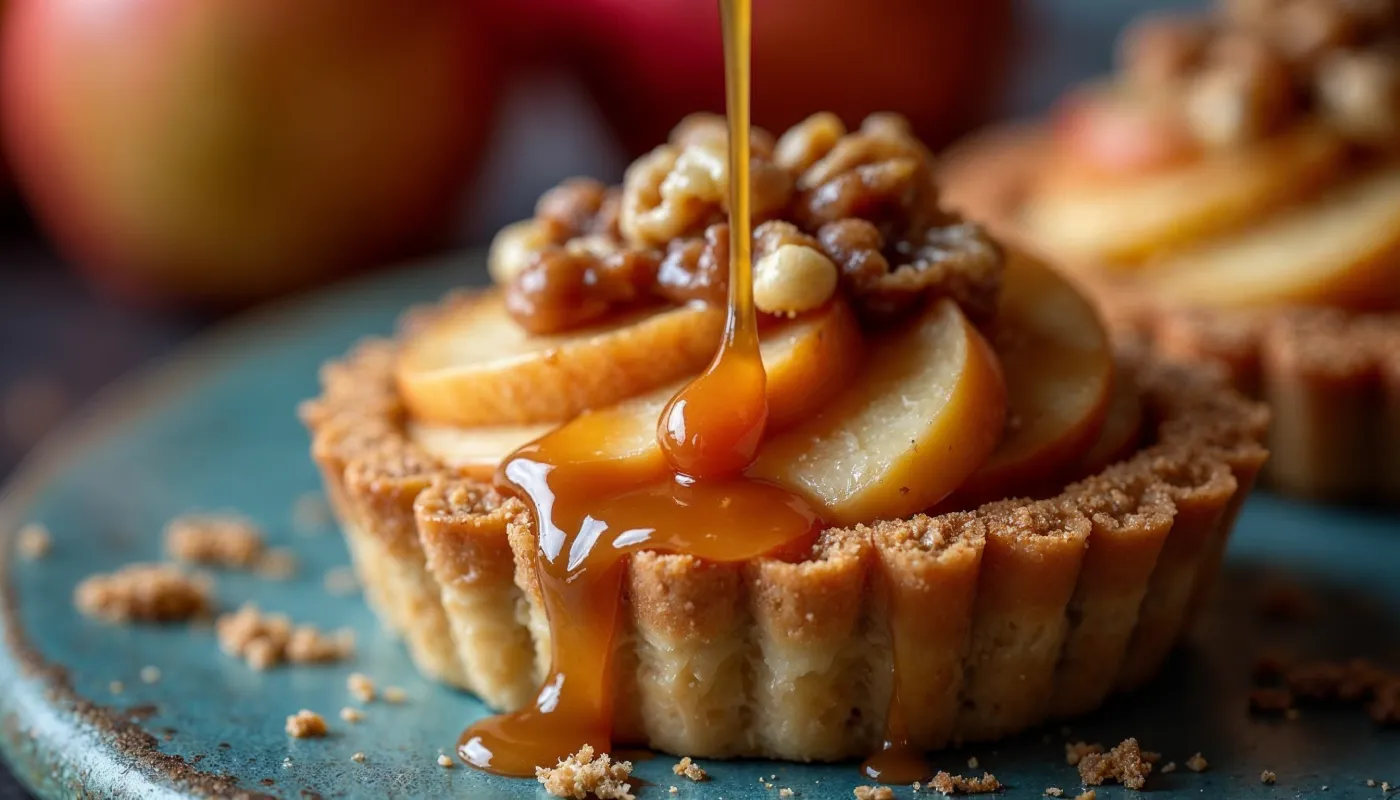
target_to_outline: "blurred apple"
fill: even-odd
[[[495,103],[495,60],[467,2],[451,0],[12,0],[0,48],[0,92],[10,156],[20,187],[62,249],[106,284],[143,299],[235,304],[299,286],[341,270],[391,258],[439,241],[489,129]]]
[[[996,107],[1011,45],[1014,0],[757,0],[753,4],[753,119],[775,133],[819,110],[832,110],[852,125],[872,111],[899,111],[910,118],[921,137],[939,146],[979,122]],[[722,47],[716,0],[576,0],[582,32],[578,38],[593,46],[580,65],[604,112],[628,150],[634,154],[653,148],[679,119],[692,111],[724,111]]]

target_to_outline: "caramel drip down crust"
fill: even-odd
[[[1261,442],[1269,420],[1264,408],[1223,387],[1219,373],[1129,354],[1144,392],[1150,440],[1136,455],[1043,501],[1000,501],[977,510],[827,530],[799,562],[764,559],[721,566],[683,555],[637,554],[628,563],[615,656],[617,740],[696,757],[765,757],[822,761],[867,755],[880,747],[898,653],[901,696],[912,742],[925,748],[997,738],[1052,718],[1091,710],[1116,691],[1149,679],[1196,614],[1217,571],[1239,505],[1267,456]],[[475,692],[496,709],[514,709],[529,701],[547,665],[550,636],[530,559],[537,545],[525,507],[427,457],[403,433],[404,411],[393,392],[393,343],[375,340],[323,370],[323,395],[302,407],[315,455],[371,603],[388,625],[402,634],[422,672]]]

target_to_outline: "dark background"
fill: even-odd
[[[33,227],[18,201],[9,195],[0,204],[0,480],[10,475],[31,446],[104,385],[173,349],[215,321],[214,317],[154,313],[119,304],[82,281]],[[486,162],[487,167],[468,204],[477,210],[460,221],[459,240],[462,247],[482,246],[500,225],[529,215],[537,194],[567,175],[588,174],[616,180],[626,164],[578,88],[565,79],[542,76],[528,79],[510,98]],[[1066,84],[1110,69],[1114,36],[1124,23],[1148,7],[1201,5],[1187,0],[1154,3],[1147,0],[1026,0],[1022,17],[1023,38],[1005,111],[1008,117],[1029,116],[1043,111]],[[28,796],[0,766],[0,798]]]

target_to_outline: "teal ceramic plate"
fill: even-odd
[[[81,420],[35,455],[0,499],[5,641],[0,663],[0,743],[16,774],[42,796],[156,797],[181,794],[234,795],[242,792],[283,797],[537,797],[538,785],[436,766],[435,759],[484,708],[470,696],[422,681],[358,598],[334,598],[323,589],[323,572],[348,560],[336,533],[294,533],[290,512],[298,497],[319,487],[293,407],[316,392],[316,366],[366,334],[386,332],[405,305],[484,278],[479,259],[463,258],[362,283],[253,315],[103,397]],[[1297,722],[1252,717],[1245,708],[1253,658],[1267,646],[1327,657],[1367,656],[1400,666],[1400,522],[1391,516],[1307,507],[1260,495],[1247,506],[1232,546],[1224,586],[1191,644],[1174,657],[1160,681],[1063,731],[1057,726],[1012,740],[938,755],[937,767],[963,773],[971,756],[1002,780],[1007,797],[1037,797],[1052,785],[1072,796],[1080,784],[1062,756],[1066,738],[1111,743],[1130,735],[1179,764],[1200,750],[1211,763],[1208,772],[1153,775],[1147,789],[1158,797],[1374,797],[1366,780],[1400,782],[1400,733],[1376,729],[1358,709],[1305,708]],[[76,615],[69,598],[81,577],[129,562],[159,558],[161,524],[173,515],[193,509],[239,509],[264,523],[276,545],[294,548],[302,563],[298,579],[280,583],[232,573],[218,577],[218,599],[225,609],[249,600],[323,627],[352,626],[359,636],[359,653],[351,665],[256,672],[220,653],[209,629],[104,626]],[[811,766],[761,762],[706,763],[713,780],[697,785],[673,777],[668,756],[638,763],[639,796],[695,798],[771,798],[787,786],[800,798],[849,798],[859,779],[851,764]],[[1266,584],[1279,580],[1300,582],[1316,600],[1318,617],[1303,627],[1261,622],[1255,607]],[[354,669],[409,691],[404,705],[372,704],[360,726],[342,724],[336,712],[347,703],[344,679]],[[27,520],[46,524],[56,544],[48,559],[28,563],[13,556],[13,531]],[[322,712],[334,733],[325,740],[290,740],[283,734],[284,717],[302,707]],[[147,664],[161,669],[160,681],[147,685],[137,676]],[[1278,774],[1275,786],[1260,784],[1265,768]],[[1114,786],[1098,793],[1109,798],[1130,794]],[[108,691],[112,680],[126,685],[118,696]]]

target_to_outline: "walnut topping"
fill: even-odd
[[[634,800],[628,781],[632,768],[631,761],[613,762],[607,754],[596,755],[591,745],[583,745],[577,753],[559,761],[553,768],[536,767],[536,777],[548,793],[557,797],[581,800],[591,794],[601,800]]]
[[[1106,753],[1086,753],[1078,763],[1081,779],[1086,786],[1099,786],[1107,780],[1115,780],[1130,789],[1141,789],[1152,770],[1152,765],[1143,758],[1136,739],[1130,737]]]
[[[1065,747],[1066,759],[1066,763],[1070,766],[1078,766],[1085,756],[1093,754],[1102,754],[1104,751],[1103,745],[1096,743],[1088,743],[1081,741],[1073,743],[1066,743]]]
[[[309,710],[303,709],[295,714],[287,717],[285,725],[285,730],[287,734],[295,738],[318,738],[326,736],[328,732],[327,724],[322,716]]]
[[[1318,98],[1324,115],[1335,125],[1349,135],[1360,140],[1383,142],[1394,139],[1400,132],[1400,59],[1395,52],[1355,51],[1339,51],[1328,56],[1319,64],[1316,80]]]
[[[1187,89],[1186,115],[1196,135],[1201,141],[1214,145],[1229,145],[1258,138],[1274,131],[1287,119],[1294,103],[1294,89],[1288,64],[1262,39],[1246,34],[1233,34],[1220,37],[1211,45],[1206,57],[1206,64]]]
[[[256,606],[247,603],[236,612],[222,615],[215,624],[219,645],[226,654],[243,659],[254,669],[264,670],[285,662],[297,664],[340,662],[354,654],[354,639],[352,631],[344,630],[328,635],[309,625],[293,625],[289,618],[281,614],[262,614]]]
[[[755,233],[753,287],[754,302],[759,310],[769,314],[793,315],[818,308],[828,302],[837,289],[838,273],[836,266],[820,249],[818,242],[789,223],[777,221],[762,224]]]
[[[655,251],[617,248],[609,252],[568,245],[547,248],[535,255],[507,286],[505,300],[507,309],[515,320],[532,333],[549,333],[583,326],[602,318],[617,308],[638,303],[648,297],[647,288],[653,283],[658,265]]]
[[[77,608],[86,615],[112,622],[164,622],[183,621],[208,614],[212,606],[210,594],[211,584],[207,577],[187,574],[177,567],[169,564],[132,564],[113,573],[93,575],[82,581],[75,590],[74,601]]]
[[[165,550],[172,559],[187,563],[234,568],[249,569],[255,566],[265,551],[262,531],[254,522],[240,515],[223,513],[203,514],[184,514],[171,520],[165,528]]]

